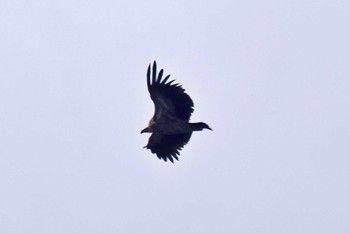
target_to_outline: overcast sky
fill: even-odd
[[[350,232],[350,30],[350,2],[345,0],[227,1],[160,1],[64,0],[56,1],[0,0],[0,233],[77,233],[124,232],[211,233],[215,232],[266,233],[311,233]],[[153,105],[146,88],[146,68],[153,60],[186,89],[194,101],[195,110],[191,121],[205,121],[215,130],[194,133],[190,142],[181,152],[180,161],[172,163],[162,161],[142,147],[146,145],[150,134],[139,134],[153,115]]]

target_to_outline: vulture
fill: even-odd
[[[189,123],[190,117],[194,110],[194,105],[192,100],[189,95],[185,93],[185,91],[180,84],[174,82],[175,80],[168,81],[170,76],[169,74],[163,79],[163,68],[157,74],[157,65],[155,60],[151,72],[151,65],[148,66],[147,75],[147,87],[155,107],[155,112],[147,127],[140,132],[142,133],[152,133],[147,145],[143,148],[150,149],[153,154],[156,154],[159,159],[163,159],[165,161],[169,160],[173,163],[174,159],[178,160],[179,152],[189,141],[193,131],[201,131],[204,129],[212,130],[207,124],[202,122],[194,123]]]

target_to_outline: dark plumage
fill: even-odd
[[[179,151],[187,144],[191,137],[193,131],[200,131],[204,129],[212,130],[207,124],[202,122],[196,123],[189,123],[190,118],[193,111],[194,104],[191,98],[185,92],[181,85],[177,83],[173,84],[174,80],[168,81],[170,75],[169,75],[162,79],[163,75],[163,69],[161,69],[157,76],[157,63],[154,61],[151,73],[151,65],[149,65],[147,72],[147,84],[150,95],[155,107],[155,111],[154,115],[150,121],[148,127],[142,130],[141,133],[147,132],[152,134],[147,144],[144,148],[150,149],[152,153],[156,154],[159,159],[174,161],[174,159],[178,160]]]

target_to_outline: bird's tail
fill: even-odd
[[[202,131],[203,129],[207,129],[212,130],[206,123],[200,122],[198,123],[188,123],[190,124],[193,131]]]

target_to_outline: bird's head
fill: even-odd
[[[152,133],[153,132],[153,128],[154,120],[152,117],[149,122],[149,124],[146,128],[141,131],[141,135],[143,133]]]
[[[143,133],[150,133],[153,131],[149,128],[151,127],[147,127],[141,131],[141,135]]]

